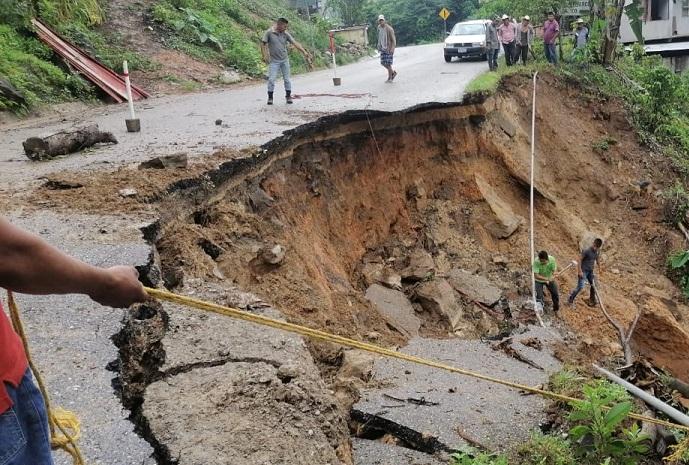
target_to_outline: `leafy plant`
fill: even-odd
[[[611,146],[617,145],[618,141],[615,139],[607,136],[597,141],[592,144],[592,148],[595,150],[602,151],[604,152],[609,150]]]
[[[517,454],[520,460],[520,465],[578,465],[569,441],[558,436],[548,435],[544,435],[539,432],[532,434],[529,441],[520,446],[517,450]]]
[[[568,417],[569,421],[575,424],[569,431],[570,437],[575,445],[575,452],[582,459],[588,462],[600,463],[608,459],[610,464],[631,465],[638,463],[641,455],[647,452],[647,447],[643,442],[647,437],[640,432],[638,425],[634,424],[628,429],[624,427],[624,422],[632,409],[632,404],[627,393],[620,387],[604,381],[600,381],[595,383],[586,385],[582,388],[584,396],[583,400],[571,403],[572,410]]]
[[[671,270],[671,274],[678,283],[685,297],[689,298],[689,250],[677,252],[668,258],[668,263]]]
[[[478,451],[472,448],[465,449],[467,450],[457,452],[451,455],[451,465],[508,465],[508,460],[506,456],[487,453]]]

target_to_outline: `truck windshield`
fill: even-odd
[[[480,35],[485,34],[484,24],[465,24],[457,23],[452,30],[451,35]]]

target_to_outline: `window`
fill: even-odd
[[[669,20],[669,0],[651,0],[651,21],[662,20]]]
[[[682,17],[689,17],[689,0],[682,0]]]

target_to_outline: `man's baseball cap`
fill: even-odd
[[[378,17],[378,21],[383,20],[385,20],[385,18],[383,14],[380,14]]]
[[[503,14],[501,18],[502,20],[509,19],[509,16],[505,14]]]
[[[576,23],[579,24],[585,23],[583,22],[585,21],[581,18],[577,19]]]
[[[526,14],[523,18],[524,20],[529,21],[530,21],[530,17],[527,15]]]

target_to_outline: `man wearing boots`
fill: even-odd
[[[537,258],[533,263],[532,268],[535,280],[536,299],[542,306],[544,303],[544,287],[549,290],[552,300],[553,310],[556,314],[559,310],[559,292],[555,278],[555,274],[557,270],[557,265],[555,257],[549,255],[547,251],[540,251]]]
[[[594,267],[597,262],[598,266],[600,272],[599,253],[604,242],[599,238],[595,238],[592,246],[586,249],[581,253],[580,264],[578,267],[578,282],[576,287],[569,296],[568,303],[569,307],[574,307],[574,303],[577,296],[585,286],[587,280],[590,285],[590,295],[587,304],[594,307],[597,303],[595,285]]]
[[[500,46],[500,41],[498,37],[497,28],[499,25],[499,19],[496,15],[492,22],[487,23],[486,28],[486,46],[489,68],[490,71],[496,71],[498,67],[497,59],[498,57]]]
[[[268,85],[268,99],[267,104],[272,106],[275,84],[279,71],[283,76],[287,104],[293,104],[291,92],[290,67],[287,44],[291,44],[303,54],[309,64],[311,63],[311,56],[291,35],[287,30],[288,26],[288,20],[284,18],[279,18],[274,26],[265,33],[261,44],[261,48],[264,59],[269,66]]]

